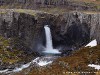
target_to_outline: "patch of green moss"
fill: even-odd
[[[12,40],[10,40],[4,37],[0,36],[0,59],[2,61],[2,63],[14,64],[13,63],[16,63],[21,61],[29,60],[28,57],[29,56],[29,58],[31,59],[33,56],[30,55],[27,55],[24,51],[16,48],[12,48],[10,43],[12,43]],[[17,41],[17,40],[16,40]],[[17,42],[18,43],[18,42]],[[14,44],[14,43],[13,44]]]

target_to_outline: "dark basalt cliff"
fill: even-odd
[[[50,25],[51,30],[52,34],[53,43],[54,47],[60,47],[64,50],[73,48],[75,49],[85,45],[92,40],[95,39],[97,40],[98,44],[100,44],[100,14],[88,14],[80,12],[68,12],[62,15],[57,15],[40,12],[38,12],[34,15],[31,15],[23,13],[14,12],[8,11],[10,12],[0,14],[0,33],[1,35],[6,37],[7,38],[13,38],[12,45],[19,48],[23,49],[27,51],[27,50],[36,51],[42,50],[43,46],[45,46],[45,40],[44,25]],[[14,43],[15,40],[17,40],[17,43]]]

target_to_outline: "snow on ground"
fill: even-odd
[[[91,67],[96,68],[94,69],[100,70],[100,65],[89,64],[88,66]]]
[[[97,46],[97,42],[96,39],[90,42],[90,43],[85,46],[86,47],[90,46],[91,47]]]

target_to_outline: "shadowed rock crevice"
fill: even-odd
[[[69,49],[77,49],[87,44],[90,40],[90,29],[89,24],[85,22],[81,22],[81,21],[78,14],[77,13],[75,14],[76,13],[71,14],[73,13],[69,13],[65,15],[67,17],[61,17],[64,18],[60,20],[62,21],[59,21],[58,27],[57,25],[53,27],[52,31],[55,31],[51,34],[53,34],[53,39],[55,47],[56,46],[61,46],[59,45],[63,46],[61,45],[65,46],[65,50],[66,48]]]

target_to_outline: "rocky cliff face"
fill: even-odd
[[[38,50],[42,50],[44,44],[45,47],[45,38],[44,29],[44,25],[50,25],[51,30],[52,34],[53,42],[54,47],[59,47],[60,45],[62,49],[66,49],[65,50],[70,48],[70,49],[74,48],[75,49],[87,44],[90,40],[95,39],[97,40],[98,44],[100,44],[100,32],[99,34],[100,28],[100,14],[87,14],[80,12],[68,12],[62,15],[56,15],[45,13],[37,13],[34,15],[25,14],[25,13],[12,12],[8,11],[10,12],[0,14],[0,33],[1,35],[6,37],[7,38],[12,38],[12,45],[18,48],[24,49],[27,50],[34,50],[34,51]]]
[[[94,39],[95,39],[99,42],[97,43],[100,44],[99,39],[100,41],[99,37],[100,37],[99,33],[100,27],[100,22],[99,24],[100,20],[100,14],[88,14],[80,12],[69,12],[67,13],[66,13],[61,16],[60,17],[58,21],[60,21],[56,24],[56,28],[55,28],[56,30],[55,31],[58,38],[59,36],[60,41],[59,39],[59,43],[61,43],[69,45],[76,47],[80,47],[86,44],[90,41]],[[53,38],[56,40],[57,40],[57,38]]]

